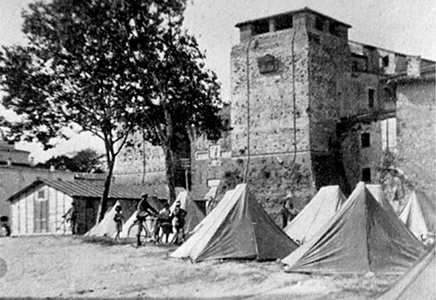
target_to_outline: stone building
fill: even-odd
[[[351,26],[307,8],[244,22],[236,25],[240,33],[240,43],[233,47],[230,55],[231,65],[231,88],[230,131],[217,143],[212,143],[199,136],[190,142],[192,189],[200,195],[215,187],[227,177],[235,176],[241,179],[246,175],[246,181],[252,184],[258,198],[269,208],[274,210],[287,195],[294,197],[297,208],[301,208],[322,185],[339,184],[345,194],[350,193],[358,181],[378,182],[385,152],[397,153],[407,161],[413,158],[413,145],[400,145],[403,141],[401,137],[397,138],[397,122],[407,122],[407,117],[401,117],[403,121],[397,121],[397,108],[399,116],[408,114],[402,107],[402,88],[398,83],[409,80],[408,70],[433,68],[433,81],[424,81],[434,86],[434,62],[422,59],[418,62],[407,55],[348,40],[348,31]],[[428,130],[434,129],[434,118],[429,111],[424,120],[432,124]],[[411,124],[407,125],[409,134],[426,124]],[[434,107],[435,97],[429,93],[427,107]],[[434,135],[429,134],[430,143],[434,150]],[[435,160],[426,154],[433,167]],[[430,163],[423,160],[423,165]]]
[[[410,57],[407,70],[397,74],[388,81],[389,85],[393,87],[396,93],[397,146],[398,150],[396,156],[395,165],[403,172],[406,177],[407,181],[420,190],[426,193],[431,199],[435,199],[436,167],[435,163],[436,149],[436,138],[435,83],[435,65],[423,64],[419,57]]]

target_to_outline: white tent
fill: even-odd
[[[346,199],[338,186],[326,186],[321,188],[315,196],[293,220],[289,225],[284,228],[284,231],[295,241],[303,243],[313,237],[334,215],[340,208]]]
[[[127,238],[128,236],[128,231],[131,226],[132,225],[133,225],[136,220],[137,212],[136,210],[129,219],[125,222],[124,222],[122,230],[120,234],[120,238]]]
[[[113,207],[106,213],[102,221],[90,229],[85,235],[86,236],[99,236],[114,237],[116,233],[116,224],[114,220],[114,217],[116,213],[115,208],[116,206],[121,205],[119,201],[117,201]]]
[[[172,205],[170,209],[173,213],[177,202],[180,202],[181,208],[185,210],[187,214],[185,218],[185,232],[188,233],[192,232],[194,229],[205,217],[203,213],[197,205],[191,198],[187,191],[181,191],[177,197],[176,201]]]

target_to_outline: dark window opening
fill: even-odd
[[[293,16],[291,15],[284,15],[286,16],[281,16],[276,18],[275,21],[275,29],[276,31],[288,29],[293,27]]]
[[[366,168],[362,169],[362,181],[366,183],[370,183],[371,181],[371,169],[369,168]]]
[[[324,27],[324,23],[325,23],[323,19],[319,17],[316,17],[315,26],[316,29],[320,31],[323,31]]]
[[[367,56],[358,54],[352,53],[352,64],[351,62],[352,71],[367,71],[368,67],[368,60]]]
[[[38,199],[42,199],[45,198],[45,194],[44,190],[39,190],[37,195]]]
[[[385,67],[389,66],[389,56],[387,55],[383,57],[382,60],[382,66]]]
[[[362,133],[361,136],[361,147],[364,148],[370,147],[370,133]]]
[[[261,20],[254,23],[253,24],[253,35],[256,35],[265,33],[269,32],[269,20]]]
[[[316,34],[310,33],[309,31],[309,41],[318,44],[320,43],[320,37]]]
[[[276,71],[277,69],[277,62],[274,56],[268,54],[266,55],[257,59],[259,71],[262,74],[271,73]]]
[[[369,108],[373,108],[374,106],[375,94],[375,90],[371,88],[369,89],[368,90],[368,104]]]
[[[339,36],[339,25],[337,23],[333,22],[332,21],[329,25],[329,31],[332,35]]]
[[[358,62],[356,61],[352,61],[351,68],[352,71],[354,72],[358,70]]]

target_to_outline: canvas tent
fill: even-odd
[[[349,273],[364,274],[368,272],[379,273],[402,273],[412,266],[417,259],[425,253],[425,247],[404,225],[392,211],[383,209],[367,189],[364,183],[360,182],[342,207],[324,228],[317,233],[313,238],[288,256],[282,262],[288,265],[286,272],[318,273],[338,273],[343,274]]]
[[[434,236],[435,232],[435,202],[426,196],[423,192],[417,191],[413,191],[410,196],[407,203],[400,214],[399,217],[414,234],[420,239],[424,236],[424,237],[429,234]]]
[[[177,202],[180,202],[181,208],[185,210],[187,214],[185,218],[185,232],[189,234],[189,233],[193,231],[196,226],[205,218],[204,214],[191,198],[187,191],[183,191],[178,194],[176,201],[172,205],[170,210],[173,212],[175,208]]]
[[[373,184],[366,184],[366,187],[373,196],[385,210],[393,210],[393,208],[392,206],[387,199],[382,189],[381,185]]]
[[[195,232],[201,228],[206,224],[206,226],[209,226],[213,224],[210,220],[213,220],[219,217],[222,213],[222,212],[226,207],[226,205],[218,205],[208,214],[206,218],[205,218],[195,227],[191,233]],[[232,196],[234,192],[234,189],[233,189],[226,192],[223,197],[220,201],[219,203],[226,203]]]
[[[101,236],[110,237],[114,237],[116,233],[116,224],[114,220],[114,217],[116,213],[115,208],[116,206],[121,205],[119,200],[117,201],[113,207],[106,213],[103,219],[86,233],[85,232],[85,236],[98,236],[103,237]]]
[[[412,299],[427,300],[432,300],[436,299],[436,262],[435,258],[436,254],[436,248],[434,248],[419,262],[411,269],[397,282],[387,291],[380,296],[377,300],[408,300]]]
[[[338,186],[326,186],[321,188],[315,196],[292,221],[284,230],[294,241],[298,241],[302,244],[314,236],[333,216],[339,209],[346,199]]]
[[[228,198],[223,198],[218,205],[203,221],[201,225],[190,238],[171,255],[171,257],[182,258],[189,258],[195,262],[214,259],[249,259],[268,260],[282,258],[294,250],[298,247],[274,222],[255,199],[249,190],[246,184],[239,184]]]

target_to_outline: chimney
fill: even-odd
[[[410,77],[416,78],[420,77],[420,75],[421,69],[420,71],[421,57],[419,56],[408,56],[406,61],[407,69],[407,76]]]

